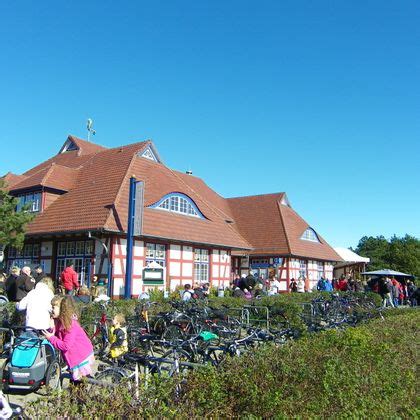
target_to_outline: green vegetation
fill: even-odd
[[[248,417],[305,418],[419,418],[420,414],[416,392],[418,388],[417,361],[418,326],[420,319],[420,312],[414,309],[388,310],[386,320],[378,319],[354,328],[339,331],[335,330],[305,336],[280,348],[267,345],[256,348],[253,352],[228,361],[223,369],[218,370],[208,367],[192,372],[183,386],[182,395],[177,399],[176,380],[151,379],[146,387],[142,381],[139,401],[134,396],[134,391],[124,384],[117,389],[110,390],[97,387],[73,389],[34,403],[26,410],[29,417],[139,418],[144,417],[198,418],[205,417],[220,418],[244,416]]]
[[[34,215],[28,212],[29,204],[23,207],[21,211],[17,212],[15,210],[18,203],[18,199],[9,195],[6,189],[6,185],[4,180],[0,179],[0,243],[3,247],[12,246],[21,249],[23,245],[26,226],[34,217]]]
[[[365,257],[369,257],[371,261],[368,266],[368,270],[372,271],[385,268],[388,268],[420,277],[420,240],[410,235],[406,235],[402,237],[393,236],[389,241],[382,236],[374,237],[366,237],[361,238],[355,251],[358,254]]]

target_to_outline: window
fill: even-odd
[[[149,207],[158,209],[186,215],[190,216],[204,219],[203,215],[193,201],[187,196],[181,193],[172,193],[167,195],[155,204]]]
[[[311,228],[307,228],[302,235],[300,239],[301,239],[314,242],[320,242],[318,237],[315,231]]]
[[[324,266],[323,262],[319,262],[318,260],[317,265],[317,277],[318,281],[321,277],[324,277]]]
[[[166,250],[165,245],[161,244],[146,243],[146,264],[153,262],[155,262],[164,267],[166,266]]]
[[[307,267],[306,260],[299,260],[299,277],[307,278]]]
[[[147,147],[141,155],[139,154],[142,157],[156,162],[160,162],[159,161],[157,157],[151,148],[152,147]]]
[[[57,247],[56,274],[58,280],[61,273],[68,264],[74,264],[74,269],[79,275],[80,284],[89,285],[89,283],[91,272],[92,257],[94,253],[94,240],[88,240],[86,241],[74,241],[58,242]]]
[[[75,250],[75,254],[78,255],[82,255],[84,254],[85,246],[85,242],[83,241],[77,241],[76,243]]]
[[[29,207],[28,211],[31,212],[39,212],[41,208],[41,193],[29,193],[25,194],[21,194],[16,197],[19,199],[18,205],[17,203],[16,211],[21,211],[24,205],[29,205]]]
[[[205,283],[209,281],[209,251],[205,249],[194,249],[194,281],[200,283]]]
[[[13,247],[7,247],[7,269],[15,265],[22,268],[24,266],[30,266],[31,268],[39,264],[40,260],[40,246],[39,242],[34,244],[25,244],[22,251],[20,251]]]
[[[66,254],[66,242],[62,242],[58,243],[57,251],[57,255],[60,256],[65,256]]]

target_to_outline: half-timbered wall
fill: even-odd
[[[113,291],[112,289],[113,296],[124,296],[124,291],[126,268],[126,247],[127,243],[126,239],[117,237],[113,239],[112,249],[113,271]],[[131,292],[134,297],[136,297],[143,291],[142,276],[142,271],[144,267],[144,245],[143,241],[135,240],[133,244],[133,260]]]
[[[192,246],[171,244],[169,246],[169,254],[167,258],[168,264],[169,288],[173,291],[176,287],[188,284],[193,284],[194,257],[193,248]]]
[[[212,251],[210,258],[210,266],[211,272],[210,274],[211,286],[216,287],[228,287],[230,282],[231,264],[231,258],[228,250],[216,250],[218,249]]]

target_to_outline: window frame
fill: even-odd
[[[165,195],[158,202],[148,207],[177,214],[193,217],[203,219],[205,219],[205,217],[201,212],[198,207],[191,198],[184,194],[179,192],[176,192]]]
[[[194,269],[193,278],[195,283],[203,284],[204,283],[209,283],[210,275],[210,253],[208,249],[200,248],[194,248]]]

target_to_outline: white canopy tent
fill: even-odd
[[[349,263],[365,263],[365,264],[370,262],[370,258],[360,256],[351,250],[347,248],[339,247],[334,248],[334,249],[344,261],[342,262],[337,263],[336,267],[347,265],[349,265]]]

